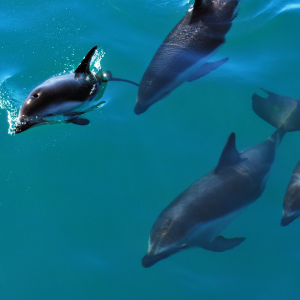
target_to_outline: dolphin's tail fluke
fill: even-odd
[[[252,107],[255,113],[264,120],[270,124],[279,129],[272,135],[281,135],[281,139],[285,132],[296,131],[300,130],[300,101],[294,98],[283,96],[278,95],[274,93],[262,89],[265,93],[269,94],[267,98],[263,98],[257,94],[253,94],[252,99]]]

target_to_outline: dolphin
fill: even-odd
[[[281,226],[285,226],[289,224],[293,221],[300,216],[300,161],[299,161],[296,166],[293,172],[288,186],[286,192],[283,203],[283,216],[281,220]]]
[[[141,80],[135,107],[134,112],[138,115],[144,112],[152,105],[156,102],[163,99],[179,86],[186,81],[190,82],[202,77],[224,64],[229,59],[227,58],[214,62],[207,62],[212,55],[216,52],[225,41],[225,35],[230,29],[234,18],[236,18],[239,0],[195,0],[194,5],[190,6],[185,16],[174,28],[169,34],[160,46],[152,59]]]
[[[270,124],[276,127],[284,128],[285,131],[294,131],[299,130],[300,124],[300,100],[295,98],[280,95],[261,89],[269,95],[261,104],[258,94],[253,96],[253,108],[259,116],[260,115],[263,119],[268,119]],[[300,163],[299,161],[293,172],[291,179],[287,188],[283,203],[283,216],[280,225],[285,226],[289,224],[298,217],[300,216]]]
[[[87,119],[78,117],[86,112],[74,111],[83,104],[96,98],[100,90],[104,93],[107,81],[123,81],[138,85],[131,81],[113,77],[109,70],[99,74],[93,75],[90,69],[91,60],[98,46],[94,46],[87,54],[74,72],[69,74],[61,75],[53,77],[45,81],[33,89],[27,97],[21,107],[19,113],[15,133],[20,133],[35,126],[54,123],[50,118],[57,115],[62,116],[65,123],[71,123],[79,125],[86,125],[91,122]]]
[[[266,140],[241,152],[237,151],[235,143],[235,134],[231,133],[222,152],[217,165],[213,170],[195,182],[178,196],[160,213],[151,230],[149,240],[148,253],[142,258],[142,265],[146,268],[182,250],[193,247],[197,247],[216,252],[220,252],[234,248],[244,241],[245,237],[226,238],[219,234],[252,203],[262,195],[269,177],[277,148],[286,132],[289,131],[300,130],[300,124],[292,124],[291,120],[299,119],[299,111],[290,109],[290,117],[284,120],[283,116],[293,105],[288,101],[279,105],[270,92],[269,97],[264,98],[254,94],[252,98],[252,105],[255,112],[267,122],[279,128]]]

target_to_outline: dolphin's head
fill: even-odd
[[[300,214],[299,203],[295,202],[289,203],[291,207],[284,207],[283,214],[283,216],[281,220],[281,226],[285,226],[289,225],[289,224],[300,216]],[[287,199],[283,200],[286,201],[286,200]],[[287,203],[283,203],[285,204]],[[284,205],[286,206],[288,205]]]
[[[156,92],[158,93],[153,93],[153,91],[150,92],[152,92],[151,94],[153,95],[146,95],[146,93],[140,93],[140,89],[139,88],[138,98],[137,96],[136,104],[134,110],[135,114],[139,115],[140,114],[144,113],[149,107],[160,100],[161,100],[167,96],[171,93],[171,90],[166,90]]]
[[[137,115],[144,113],[150,106],[166,97],[171,93],[173,89],[169,87],[169,82],[165,82],[166,81],[168,81],[164,79],[156,84],[152,83],[154,82],[144,84],[141,82],[138,92],[138,95],[135,106],[134,111]],[[159,80],[154,80],[157,81]],[[166,83],[165,85],[164,82]]]
[[[168,257],[176,253],[189,247],[186,243],[185,238],[186,229],[182,226],[181,222],[172,218],[158,217],[152,228],[149,240],[148,253],[143,257],[142,261],[142,265],[146,268],[150,267],[159,261]]]
[[[168,258],[169,256],[174,254],[182,250],[187,248],[187,246],[185,245],[180,245],[172,244],[174,245],[169,245],[169,247],[165,247],[158,249],[157,245],[155,245],[151,247],[150,246],[148,252],[142,259],[142,266],[146,268],[150,267],[161,260]]]
[[[69,103],[65,101],[68,99],[67,88],[68,87],[67,80],[62,76],[58,76],[47,80],[43,83],[32,90],[26,98],[23,104],[20,109],[16,127],[15,128],[15,133],[20,133],[30,128],[48,123],[44,118],[50,117],[60,113],[61,108],[63,103]],[[69,83],[69,89],[71,86]]]
[[[16,128],[15,126],[15,134],[20,133],[25,131],[30,128],[47,123],[48,122],[42,119],[46,116],[45,110],[45,106],[50,103],[47,91],[39,87],[32,90],[25,100],[19,112]]]
[[[168,257],[171,254],[159,254],[147,253],[142,259],[142,265],[144,268],[148,268],[150,267],[159,261]]]
[[[160,65],[160,72],[155,71],[158,67],[156,66],[160,63],[159,61],[150,64],[143,76],[139,86],[137,99],[134,111],[137,115],[144,113],[150,106],[168,96],[176,87],[176,76],[177,76],[176,72],[171,73],[163,69]],[[168,66],[165,67],[168,69]]]
[[[25,118],[22,120],[18,121],[17,125],[15,126],[15,130],[14,130],[16,134],[23,132],[33,127],[43,125],[51,122],[41,119],[42,118],[30,119]]]
[[[299,217],[299,211],[298,213],[287,215],[288,214],[284,214],[281,220],[281,226],[286,226],[288,225],[297,218]]]

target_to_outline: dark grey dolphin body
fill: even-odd
[[[134,111],[137,115],[146,111],[151,105],[165,97],[180,85],[186,81],[192,81],[202,77],[220,66],[227,61],[227,58],[213,63],[206,62],[225,41],[225,36],[231,27],[233,20],[237,13],[238,0],[196,0],[194,4],[190,8],[183,19],[179,22],[166,38],[158,49],[145,72],[140,83],[136,105]]]
[[[289,224],[293,221],[300,216],[300,161],[299,161],[296,166],[293,172],[288,186],[286,192],[283,203],[283,216],[281,222],[281,226],[285,226]]]
[[[249,205],[259,198],[264,190],[274,161],[276,150],[284,135],[288,131],[300,130],[300,124],[291,122],[300,116],[300,111],[290,109],[289,117],[283,121],[283,116],[289,108],[293,107],[290,100],[278,107],[277,99],[270,92],[268,98],[263,98],[257,95],[253,95],[253,109],[258,115],[271,124],[280,127],[266,141],[240,152],[236,150],[234,132],[230,135],[221,155],[218,164],[215,169],[194,183],[171,202],[160,214],[153,226],[150,235],[148,252],[142,260],[142,265],[147,268],[159,261],[179,251],[192,247],[199,247],[216,252],[220,252],[237,247],[245,238],[237,238],[227,239],[219,234]]]
[[[107,81],[124,81],[136,84],[128,80],[124,80],[112,77],[111,72],[107,71],[100,74],[93,75],[90,70],[90,62],[97,48],[97,45],[91,49],[77,68],[73,73],[53,77],[45,81],[32,90],[25,100],[20,110],[17,125],[15,128],[15,133],[20,133],[32,127],[49,123],[52,123],[47,118],[62,114],[66,119],[65,123],[71,123],[79,125],[87,125],[91,121],[78,117],[85,112],[76,112],[72,111],[80,106],[84,103],[93,100],[97,95],[102,85],[105,88]]]

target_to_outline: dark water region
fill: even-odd
[[[206,299],[298,299],[300,291],[298,282],[300,261],[299,220],[281,228],[282,202],[293,170],[300,157],[300,132],[287,133],[278,149],[272,173],[262,196],[226,228],[222,234],[227,237],[245,236],[246,240],[236,248],[222,253],[215,253],[199,248],[190,249],[172,256],[148,269],[141,267],[141,260],[147,251],[149,232],[159,213],[184,189],[215,167],[229,134],[235,131],[237,149],[241,151],[268,138],[275,129],[255,115],[250,104],[253,92],[266,97],[260,87],[278,94],[300,99],[298,80],[300,43],[298,36],[300,5],[295,1],[282,0],[274,1],[245,0],[240,2],[239,12],[222,48],[210,60],[216,61],[229,56],[228,62],[218,69],[197,81],[183,84],[165,99],[150,107],[148,111],[138,117],[133,113],[137,92],[136,86],[118,82],[108,82],[103,98],[105,105],[85,115],[92,121],[88,126],[76,126],[72,124],[60,124],[36,127],[18,135],[11,134],[17,111],[29,92],[36,86],[51,76],[73,71],[90,48],[96,45],[103,56],[99,62],[103,71],[109,69],[116,76],[139,82],[153,55],[165,37],[186,12],[192,3],[187,1],[58,1],[2,1],[0,5],[1,58],[0,63],[0,116],[2,197],[0,203],[0,299],[6,299]]]

